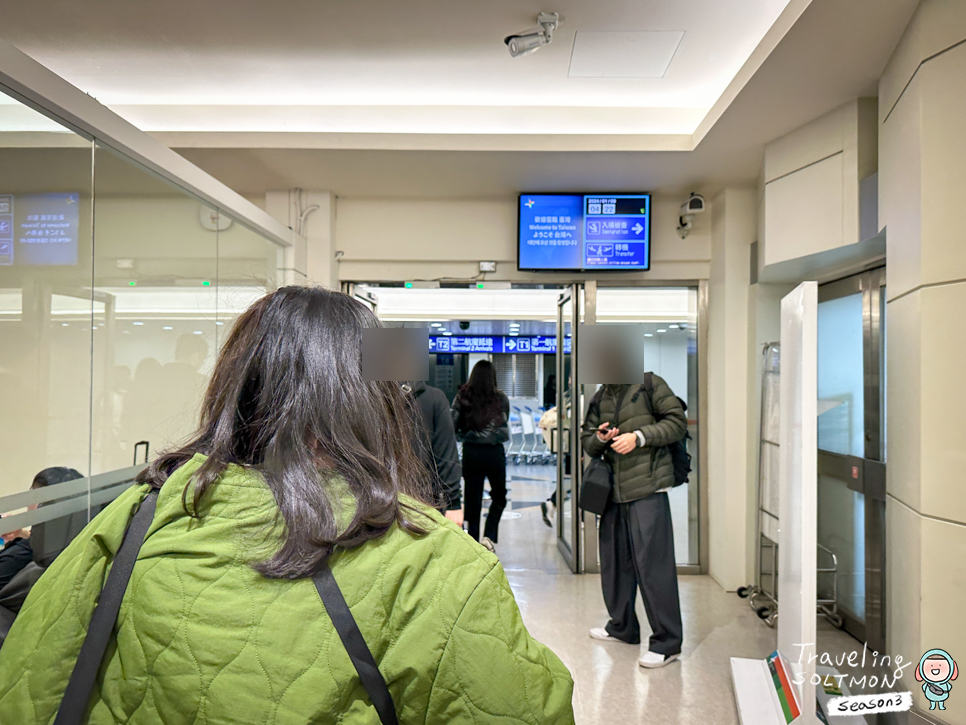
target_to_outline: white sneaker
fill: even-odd
[[[593,628],[589,630],[590,637],[598,640],[626,643],[619,639],[610,635],[605,628]]]
[[[639,663],[641,667],[653,669],[662,667],[678,659],[679,654],[669,655],[665,655],[655,652],[649,651],[640,658]]]
[[[481,545],[485,548],[492,553],[495,553],[495,545],[493,541],[488,537],[484,536],[481,540]]]

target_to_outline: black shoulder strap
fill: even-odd
[[[140,505],[129,526],[114,560],[90,622],[89,627],[63,697],[54,725],[80,725],[86,721],[88,708],[98,673],[117,619],[121,603],[132,573],[138,554],[154,515],[159,490],[153,488]]]
[[[653,379],[653,373],[646,373],[644,377],[644,382],[639,386],[638,390],[632,398],[632,402],[635,401],[642,392],[644,393],[645,403],[649,413],[656,418],[656,414],[654,410],[653,399],[654,386]]]
[[[613,427],[619,427],[619,417],[622,406],[627,393],[630,389],[631,385],[621,386],[621,391],[617,398],[616,403],[613,425]]]
[[[605,386],[602,385],[595,393],[590,402],[588,409],[589,410],[596,407],[598,418],[600,417],[600,403],[602,399]]]
[[[399,725],[390,692],[356,623],[328,564],[312,578],[327,612],[376,710],[383,725]]]

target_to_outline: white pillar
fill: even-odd
[[[299,246],[282,250],[282,259],[280,266],[283,271],[283,278],[287,284],[316,284],[337,290],[339,283],[333,251],[335,212],[335,196],[329,191],[281,190],[267,192],[266,197],[266,208],[268,212],[299,234],[303,241]]]
[[[754,469],[749,470],[748,442],[748,366],[750,247],[756,236],[757,204],[755,190],[727,188],[712,200],[712,253],[709,284],[708,374],[708,437],[709,573],[725,590],[733,591],[753,581],[753,571],[746,566],[750,559],[747,551],[755,521],[749,517],[755,494]]]
[[[817,525],[817,282],[805,282],[784,298],[781,305],[780,447],[779,506],[779,587],[778,650],[802,676],[802,725],[818,722],[815,712],[815,686],[811,678],[815,671],[815,662],[806,655],[815,652],[816,633]],[[807,647],[805,657],[801,657],[803,646]]]

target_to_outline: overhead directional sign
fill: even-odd
[[[434,353],[525,353],[554,354],[556,350],[556,336],[457,336],[429,336],[429,352]],[[566,354],[571,351],[571,339],[566,337],[565,348]]]
[[[632,270],[647,270],[650,266],[650,232],[651,197],[646,194],[570,195],[533,194],[520,196],[519,221],[519,268],[530,270]]]

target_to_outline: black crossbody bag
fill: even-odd
[[[580,508],[598,515],[603,514],[610,500],[614,483],[614,473],[612,465],[603,455],[593,458],[589,461],[582,474],[579,502]],[[615,416],[611,426],[618,427],[620,411],[629,386],[625,386],[622,390],[617,400]]]
[[[159,491],[153,488],[142,502],[127,529],[95,608],[83,643],[53,725],[83,725],[97,676],[116,623],[121,603],[132,573],[140,549],[153,518]],[[328,564],[312,578],[324,606],[338,634],[383,725],[399,725],[390,692],[356,623]]]

